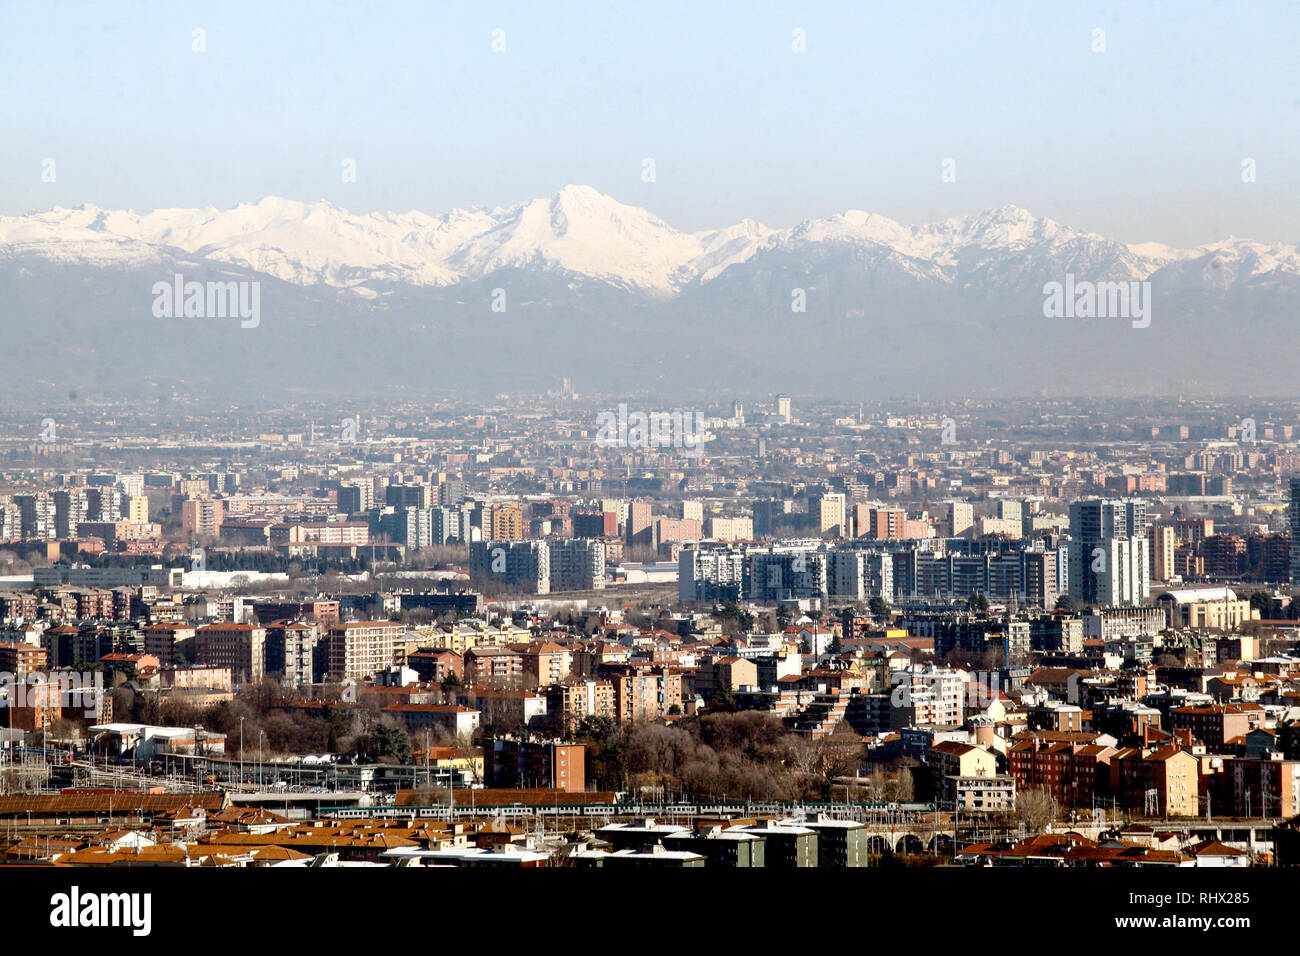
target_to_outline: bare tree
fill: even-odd
[[[1037,834],[1043,832],[1047,826],[1058,818],[1060,810],[1057,800],[1046,789],[1028,789],[1017,794],[1014,818],[1017,823],[1023,825],[1030,834]]]

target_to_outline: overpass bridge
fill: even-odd
[[[869,852],[926,853],[951,854],[957,838],[957,819],[929,804],[857,804],[722,802],[702,804],[666,803],[515,805],[471,806],[333,806],[320,808],[318,817],[336,819],[378,819],[400,821],[434,820],[451,822],[489,819],[526,829],[554,832],[594,830],[614,822],[628,822],[652,818],[658,822],[689,827],[708,822],[724,823],[757,818],[800,820],[828,819],[861,823],[868,833]],[[990,830],[989,840],[997,835]]]

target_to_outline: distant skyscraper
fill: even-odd
[[[776,411],[783,423],[790,423],[792,420],[792,409],[790,396],[786,395],[777,395],[775,399],[776,405]]]

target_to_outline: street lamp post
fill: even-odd
[[[243,732],[244,728],[244,722],[245,718],[241,716],[239,719],[240,729],[240,749],[239,753],[240,769],[240,785],[244,784],[244,747],[243,749],[244,736]]]
[[[0,793],[8,794],[7,773],[12,756],[12,702],[10,688],[2,688],[0,692],[0,699],[6,712],[7,732],[4,744],[4,760],[0,764]]]

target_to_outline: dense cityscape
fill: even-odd
[[[982,867],[1243,867],[1292,863],[1300,796],[1300,605],[1292,602],[1294,515],[1300,512],[1300,405],[1286,402],[1029,400],[937,406],[908,400],[844,405],[767,394],[691,409],[578,394],[568,378],[545,396],[391,408],[100,408],[85,401],[11,417],[0,456],[0,660],[6,716],[0,819],[4,862],[61,866]]]
[[[466,954],[525,947],[770,949],[778,920],[817,948],[983,944],[1093,950],[1112,932],[1147,953],[1187,932],[1218,946],[1256,929],[1285,942],[1300,846],[1300,266],[1296,225],[1300,5],[1148,0],[587,4],[150,0],[64,4],[9,0],[0,12],[0,483],[0,866],[15,942],[228,952],[237,945],[333,951],[428,945]]]

